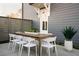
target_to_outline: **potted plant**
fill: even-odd
[[[38,29],[34,27],[32,27],[31,31],[34,32],[38,32]]]
[[[34,27],[32,27],[26,31],[30,32],[38,32],[38,29]]]
[[[64,36],[66,39],[64,45],[67,50],[71,51],[73,47],[73,44],[72,39],[75,34],[76,34],[77,30],[74,30],[74,28],[70,26],[68,27],[66,26],[63,31]]]

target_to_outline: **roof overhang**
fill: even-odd
[[[45,9],[47,7],[43,4],[45,3],[29,3],[29,5],[31,5],[37,8],[41,9]]]

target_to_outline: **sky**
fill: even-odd
[[[0,3],[0,16],[7,16],[9,14],[13,12],[15,12],[22,7],[21,5],[23,4],[19,3]]]

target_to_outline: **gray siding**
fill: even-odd
[[[48,23],[49,28],[49,32],[50,32],[54,33],[57,37],[57,41],[60,42],[64,41],[64,37],[62,33],[63,28],[65,28],[65,26],[72,26],[76,28],[74,29],[78,29],[78,30],[77,34],[73,37],[73,41],[76,43],[79,43],[79,4],[74,4],[76,3],[72,4],[67,4],[69,3],[63,4],[59,3],[55,4],[56,3],[52,4],[51,5],[51,13],[49,14],[51,14],[49,18],[49,23],[48,21],[49,25]]]

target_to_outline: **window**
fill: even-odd
[[[47,30],[47,21],[43,21],[43,27],[42,25],[43,29],[42,27],[43,30]]]

